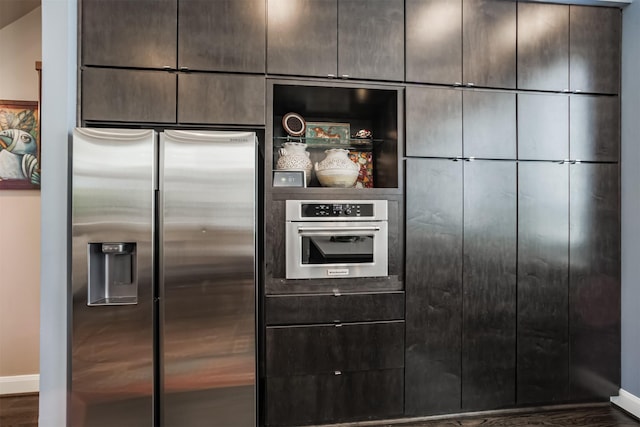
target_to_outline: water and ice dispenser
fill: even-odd
[[[136,269],[136,243],[126,242],[117,243],[107,242],[100,243],[88,243],[88,305],[92,306],[103,305],[114,305],[137,304],[138,296],[138,287]]]

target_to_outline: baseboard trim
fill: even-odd
[[[35,393],[39,392],[39,377],[38,373],[33,375],[24,375],[0,377],[0,395],[6,395],[30,393]]]
[[[615,405],[619,407],[630,414],[640,419],[640,398],[628,392],[623,389],[619,389],[619,396],[611,396],[611,402]]]

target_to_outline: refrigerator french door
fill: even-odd
[[[79,128],[74,131],[72,151],[72,309],[70,406],[69,419],[72,427],[136,427],[255,426],[256,420],[255,262],[256,258],[256,136],[249,132],[227,132],[166,130],[158,135],[153,130],[96,129]]]

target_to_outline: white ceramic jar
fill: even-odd
[[[292,142],[288,142],[283,144],[279,151],[279,158],[276,165],[276,169],[281,170],[306,170],[306,182],[308,186],[311,179],[311,174],[313,166],[311,161],[309,158],[309,152],[306,151],[307,145],[308,144]]]
[[[321,185],[327,187],[337,187],[348,188],[354,186],[358,177],[359,169],[359,165],[352,161],[348,155],[349,151],[345,149],[330,149],[325,150],[326,158],[320,162],[315,163],[315,169],[316,175]]]

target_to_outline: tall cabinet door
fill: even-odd
[[[620,86],[621,36],[622,14],[621,9],[583,6],[570,6],[570,89],[574,91],[579,90],[585,92],[617,94]]]
[[[578,160],[618,162],[620,153],[620,102],[618,96],[570,95],[570,158]]]
[[[517,97],[518,158],[530,160],[563,160],[569,158],[569,96],[563,94],[519,93]]]
[[[405,414],[414,416],[439,413],[460,411],[461,381],[462,286],[462,254],[463,162],[440,159],[408,159],[407,164],[406,213],[406,337],[405,376]]]
[[[569,356],[568,282],[569,262],[569,166],[548,162],[520,162],[518,168],[518,266],[517,299],[517,404],[538,404],[567,401],[569,380],[568,364]]]
[[[463,95],[463,152],[465,157],[475,157],[493,159],[516,159],[516,95],[512,93],[503,93],[492,91],[465,91]]]
[[[516,82],[516,2],[496,0],[463,0],[463,83],[479,86],[502,88],[515,88]]]
[[[404,81],[404,0],[339,0],[338,5],[338,76],[346,77],[381,80]]]
[[[265,0],[180,0],[178,23],[178,67],[200,70],[265,73],[265,49],[266,45],[265,28],[266,23]]]
[[[617,393],[620,383],[620,231],[619,204],[619,168],[617,164],[579,164],[570,166],[570,274],[569,278],[570,366],[570,397],[574,400],[595,399],[608,400],[610,396]]]
[[[169,427],[202,427],[204,419],[209,425],[247,427],[256,426],[255,291],[255,212],[256,153],[255,134],[247,132],[216,132],[165,130],[160,139],[161,246],[160,297],[161,304],[162,386],[163,425]]]
[[[516,275],[517,219],[516,162],[486,161],[465,162],[464,171],[464,200],[463,301],[462,366],[462,408],[466,410],[498,408],[515,404],[516,340]]]
[[[82,0],[82,64],[87,65],[94,65],[151,68],[176,67],[176,48],[177,32],[176,28],[177,12],[177,0]]]
[[[412,82],[451,84],[462,82],[462,0],[406,0],[406,80]]]
[[[518,7],[517,70],[518,88],[557,91],[569,89],[569,6],[563,5],[529,3],[519,2]]]
[[[337,74],[337,60],[338,38],[337,33],[338,9],[337,0],[267,0],[267,72],[271,74],[284,74],[325,77]]]

